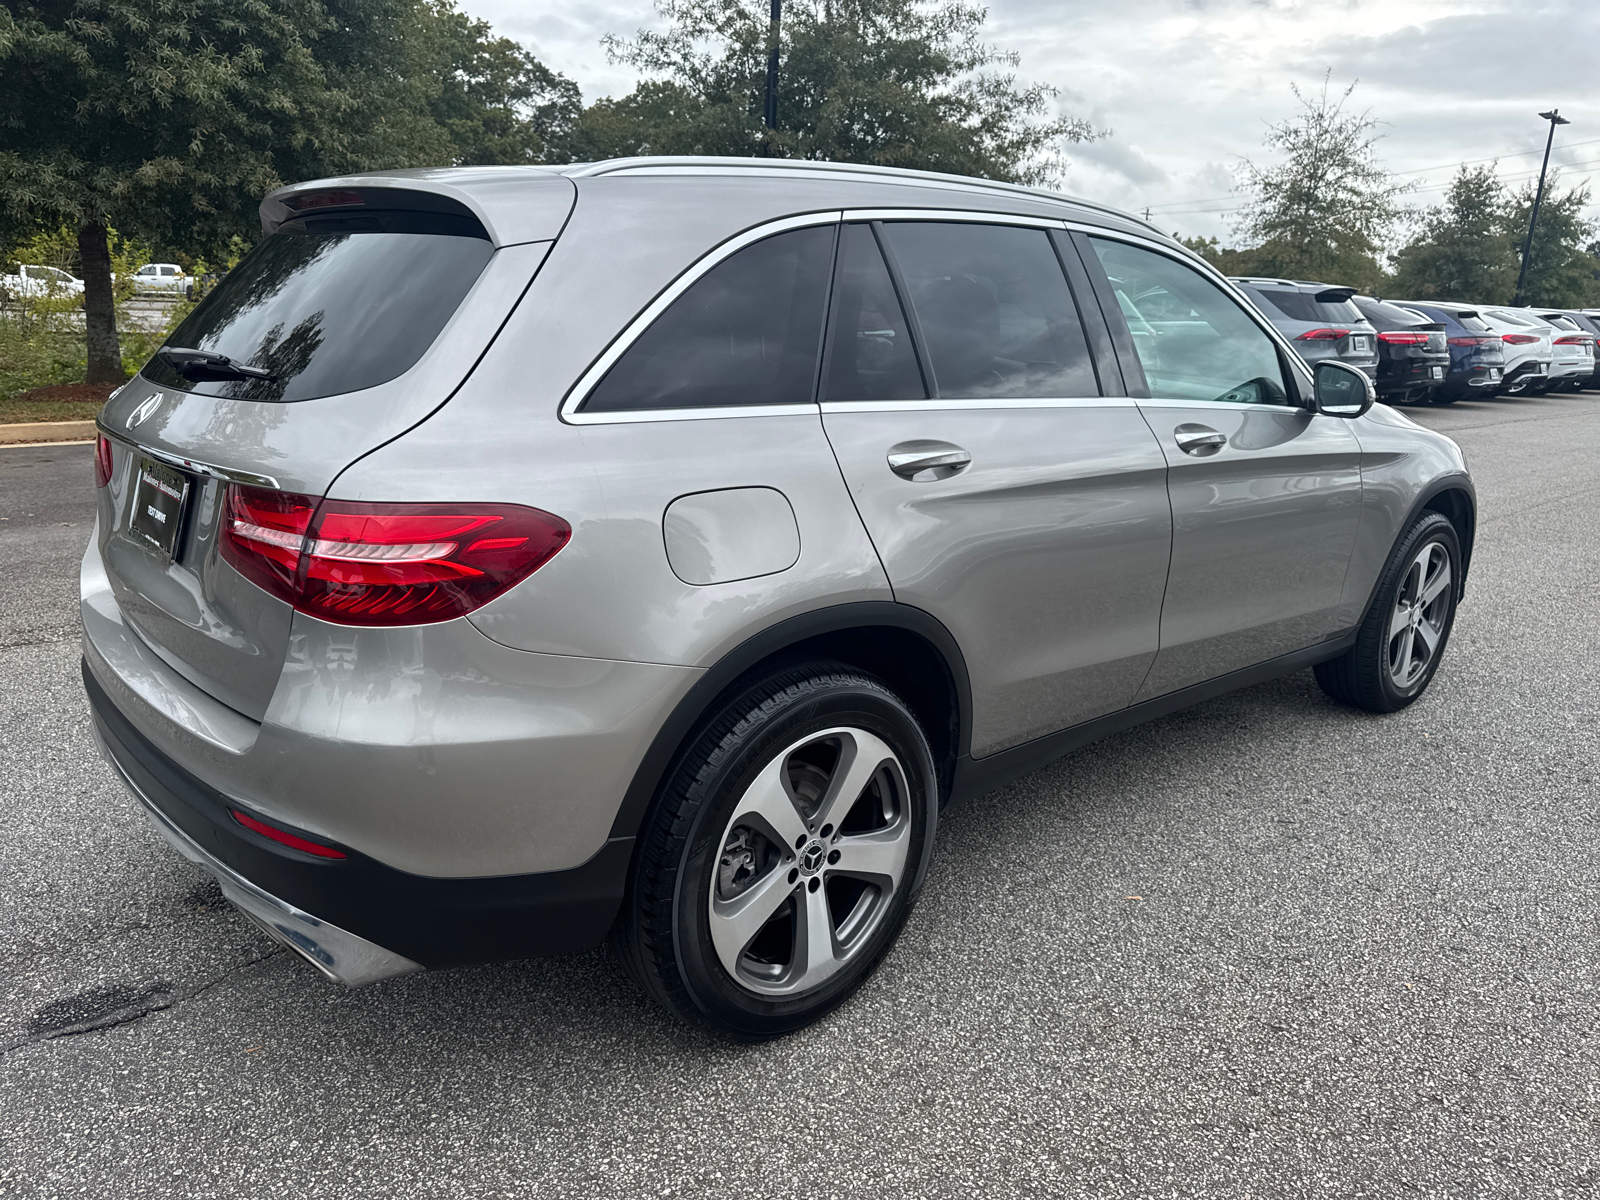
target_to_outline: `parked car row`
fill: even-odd
[[[7,298],[42,298],[54,296],[81,296],[84,291],[84,282],[61,268],[30,264],[19,265],[17,274],[0,277],[0,294]],[[135,294],[162,293],[181,296],[194,301],[208,291],[225,272],[192,275],[180,265],[171,263],[148,263],[138,268],[131,277]]]
[[[1380,398],[1389,404],[1450,403],[1462,399],[1600,387],[1596,345],[1600,338],[1600,310],[1570,310],[1477,305],[1431,301],[1382,300],[1357,294],[1355,289],[1316,282],[1259,277],[1236,277],[1232,280],[1311,365],[1331,357],[1360,369],[1373,379]]]

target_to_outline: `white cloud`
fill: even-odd
[[[1379,153],[1386,165],[1419,183],[1416,203],[1436,203],[1457,162],[1500,156],[1499,172],[1513,178],[1537,169],[1546,128],[1535,114],[1555,103],[1574,123],[1560,130],[1553,162],[1566,163],[1565,184],[1576,184],[1600,171],[1600,73],[1594,69],[1600,38],[1600,6],[1589,0],[1242,0],[991,0],[986,37],[1023,57],[1019,76],[1059,87],[1061,110],[1113,131],[1103,143],[1066,146],[1062,189],[1135,211],[1150,206],[1165,228],[1228,238],[1233,173],[1244,156],[1266,161],[1260,138],[1269,124],[1289,116],[1296,106],[1289,85],[1318,88],[1326,71],[1337,89],[1360,79],[1352,102],[1385,122]],[[533,48],[548,65],[578,80],[587,98],[628,91],[636,77],[625,67],[608,63],[598,39],[660,24],[647,0],[532,5],[511,0],[463,0],[464,8]]]

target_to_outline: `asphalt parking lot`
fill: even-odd
[[[1440,674],[1423,701],[1391,718],[1358,713],[1328,702],[1305,671],[1105,740],[994,794],[947,811],[929,884],[898,948],[857,998],[813,1029],[764,1047],[729,1047],[682,1027],[641,998],[603,954],[407,977],[357,991],[342,990],[264,939],[153,833],[94,750],[78,673],[76,567],[92,523],[91,446],[0,449],[0,881],[0,1196],[271,1197],[1593,1196],[1600,1188],[1597,951],[1600,939],[1600,393],[1407,410],[1462,442],[1480,487],[1481,521],[1468,595]]]

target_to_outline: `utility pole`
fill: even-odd
[[[771,145],[777,129],[777,97],[781,11],[781,0],[771,0],[768,46],[768,59],[765,89],[764,112],[765,135],[762,144],[762,157],[771,156]]]
[[[1522,259],[1512,307],[1520,307],[1522,303],[1524,283],[1528,268],[1536,224],[1545,185],[1546,172],[1555,130],[1558,125],[1571,124],[1568,120],[1559,116],[1559,109],[1554,109],[1537,115],[1551,123],[1535,198],[1532,208],[1529,227],[1523,250]]]

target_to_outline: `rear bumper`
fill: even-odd
[[[336,979],[357,985],[422,969],[591,950],[602,941],[620,905],[634,839],[612,838],[587,862],[570,870],[487,878],[449,878],[414,875],[386,865],[352,848],[339,860],[317,858],[279,845],[239,825],[228,813],[234,802],[180,766],[144,736],[117,708],[85,663],[83,677],[102,750],[173,847],[219,879],[228,898],[276,937]]]

